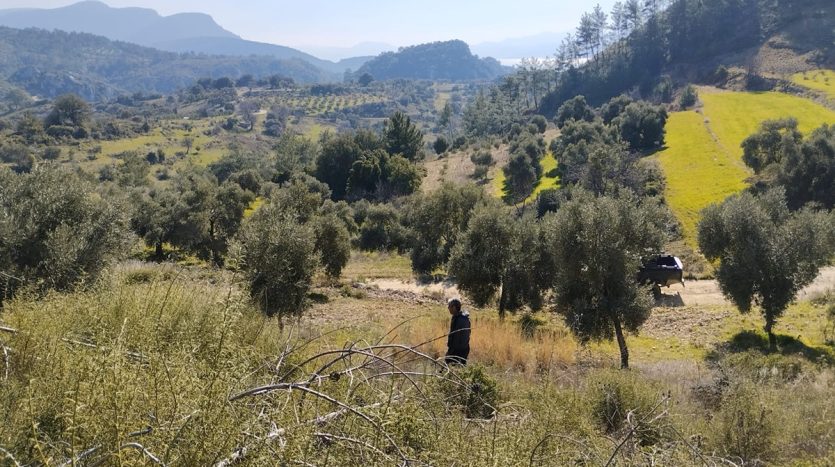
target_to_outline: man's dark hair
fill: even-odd
[[[461,301],[456,298],[452,298],[448,300],[448,306],[451,306],[455,308],[456,312],[460,312],[462,307]]]

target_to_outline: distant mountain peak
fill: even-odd
[[[98,0],[84,0],[67,6],[49,9],[38,9],[32,8],[8,10],[0,10],[0,25],[15,28],[23,28],[34,27],[49,30],[60,30],[72,32],[84,32],[102,36],[112,39],[149,46],[154,42],[171,41],[191,37],[211,37],[240,38],[235,34],[226,30],[214,21],[212,17],[203,13],[180,13],[164,17],[152,9],[134,7],[116,8]]]

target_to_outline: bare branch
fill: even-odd
[[[10,370],[10,365],[9,348],[4,345],[2,341],[0,341],[0,350],[2,350],[4,361],[4,381],[8,381]]]
[[[3,454],[5,459],[9,459],[13,464],[16,467],[21,467],[21,465],[10,452],[5,449],[1,447],[0,448],[0,453],[2,453]]]
[[[62,341],[69,344],[81,346],[93,349],[99,349],[105,352],[109,350],[107,347],[101,347],[95,344],[66,338],[62,338]],[[135,360],[140,361],[147,361],[149,357],[147,357],[142,354],[134,352],[125,351],[124,355]]]
[[[131,443],[126,443],[121,446],[120,450],[128,449],[130,448],[138,450],[154,463],[163,466],[167,465],[154,455],[143,446],[136,442],[129,442]]]
[[[73,459],[66,460],[60,467],[65,467],[77,464],[87,457],[98,451],[102,447],[99,445],[89,448],[82,452]]]
[[[312,435],[328,440],[334,440],[343,441],[359,445],[365,447],[374,452],[388,459],[392,457],[370,444],[363,441],[352,438],[340,436],[335,435],[327,433],[316,432]]]
[[[345,409],[366,421],[370,424],[387,439],[392,446],[397,450],[400,457],[405,459],[405,455],[397,444],[386,431],[381,428],[377,423],[368,416],[360,412],[356,409],[326,394],[309,388],[306,384],[290,383],[280,383],[274,385],[259,387],[231,397],[230,402],[238,400],[242,398],[264,394],[282,389],[297,390],[308,393],[325,400]]]

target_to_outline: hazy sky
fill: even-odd
[[[604,0],[592,2],[565,0],[424,0],[417,1],[383,0],[104,0],[113,7],[136,6],[151,8],[165,15],[182,12],[201,12],[209,14],[223,27],[247,39],[293,46],[306,45],[348,47],[363,42],[382,42],[398,46],[437,40],[461,39],[473,44],[482,42],[529,36],[545,32],[562,32],[572,30],[576,25],[582,12],[589,10],[598,2],[608,12],[615,0]],[[73,4],[74,0],[0,0],[0,8],[16,8],[20,7],[51,8]]]

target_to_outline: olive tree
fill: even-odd
[[[312,221],[313,230],[315,235],[315,245],[320,257],[320,261],[327,275],[331,278],[338,278],[349,261],[351,252],[350,245],[350,234],[345,221],[333,214],[320,216]]]
[[[7,169],[0,168],[0,274],[0,299],[23,285],[40,292],[51,290],[68,290],[80,284],[95,281],[104,269],[126,253],[131,239],[128,207],[117,194],[102,196],[93,186],[76,174],[51,166],[44,166],[26,174],[14,174]]]
[[[325,202],[331,193],[325,185],[310,177],[298,177],[283,187],[273,191],[269,200],[250,217],[246,219],[237,237],[238,264],[246,277],[251,295],[268,315],[300,314],[305,307],[313,276],[322,265],[329,277],[337,278],[350,258],[350,237],[349,228],[355,228],[352,216],[342,208],[347,206]]]
[[[239,234],[239,263],[248,284],[250,294],[267,315],[299,315],[303,310],[319,260],[316,250],[314,230],[311,225],[299,223],[296,218],[288,213],[276,212],[265,205],[246,220]]]
[[[44,123],[44,127],[57,126],[81,127],[86,124],[90,116],[90,106],[81,98],[74,94],[66,94],[54,99],[52,111],[46,117]]]
[[[405,222],[410,231],[411,262],[414,271],[423,274],[430,274],[436,269],[445,265],[461,231],[465,230],[473,209],[484,196],[482,189],[474,185],[457,186],[447,183],[434,192],[414,197],[405,217]]]
[[[616,339],[619,345],[622,368],[628,368],[629,355],[624,331],[636,332],[649,316],[653,302],[650,291],[637,283],[636,276],[644,258],[660,251],[665,239],[665,225],[669,220],[668,213],[652,200],[639,200],[629,195],[616,198],[576,194],[555,213],[546,215],[542,220],[543,256],[543,272],[551,271],[545,282],[551,285],[557,310],[564,315],[568,327],[584,342],[594,339]]]
[[[537,223],[532,219],[515,220],[506,209],[494,204],[487,204],[476,208],[468,224],[467,230],[462,234],[452,251],[448,269],[457,282],[459,289],[479,306],[485,306],[498,295],[499,316],[503,318],[507,310],[513,311],[526,304],[537,309],[541,304],[535,269],[538,264],[539,241]]]
[[[721,204],[715,204],[704,210],[698,228],[699,247],[708,259],[720,261],[716,277],[724,294],[743,313],[749,312],[757,303],[765,320],[764,329],[768,336],[770,348],[776,349],[774,326],[799,291],[814,280],[822,266],[826,265],[833,251],[833,224],[831,215],[806,209],[792,213],[787,207],[783,188],[775,188],[758,197],[745,193],[731,197]]]

